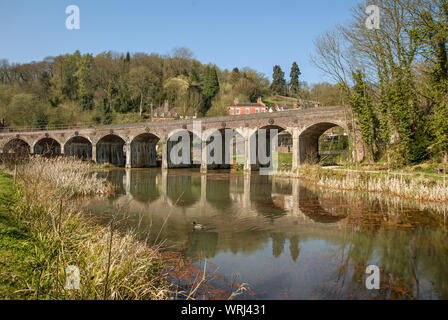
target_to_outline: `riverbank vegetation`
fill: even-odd
[[[33,253],[33,245],[28,241],[30,234],[26,228],[14,218],[13,211],[13,207],[17,199],[15,191],[12,177],[0,171],[0,267],[0,299],[22,299],[27,297],[24,291],[17,291],[26,287],[28,282],[30,282],[33,276],[33,269],[31,264]]]
[[[310,182],[320,187],[338,190],[350,190],[367,192],[382,193],[413,200],[437,202],[448,202],[448,177],[422,174],[412,174],[404,172],[384,171],[375,171],[334,168],[324,168],[317,166],[306,165],[300,167],[296,172],[286,171],[277,171],[274,176],[283,177],[296,177]]]
[[[51,159],[34,157],[27,161],[23,161],[19,164],[5,164],[0,172],[0,297],[6,299],[170,299],[183,298],[194,299],[199,295],[205,298],[232,298],[244,291],[246,287],[238,287],[234,293],[222,290],[211,296],[208,282],[214,277],[206,269],[199,270],[180,254],[164,251],[161,245],[149,244],[138,234],[132,230],[120,228],[119,213],[107,218],[106,223],[86,214],[79,205],[79,197],[87,195],[107,195],[113,191],[112,187],[90,164],[70,158],[59,158]],[[67,278],[72,271],[71,266],[79,269],[79,289],[67,288]],[[173,283],[171,279],[180,279],[188,285],[182,287]]]
[[[159,249],[140,242],[132,232],[122,234],[115,231],[112,225],[102,226],[89,220],[76,203],[74,197],[89,194],[106,194],[110,192],[110,185],[89,170],[89,165],[72,159],[47,159],[39,158],[15,167],[14,174],[5,184],[16,199],[10,203],[8,219],[14,222],[18,228],[23,230],[26,243],[27,272],[16,277],[21,280],[15,287],[13,298],[21,297],[33,299],[166,299],[170,297],[170,288]],[[80,269],[80,290],[69,290],[66,286],[67,273],[70,265]],[[17,182],[14,186],[12,179]]]

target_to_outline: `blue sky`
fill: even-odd
[[[312,83],[327,80],[310,62],[309,56],[313,51],[313,40],[321,33],[330,29],[337,24],[346,22],[350,16],[350,8],[361,0],[279,0],[275,1],[255,0],[161,0],[157,1],[147,0],[110,1],[94,0],[58,0],[50,1],[0,0],[0,29],[2,40],[0,46],[0,58],[20,63],[40,60],[47,56],[54,56],[79,50],[83,53],[98,53],[110,50],[120,52],[154,52],[162,54],[170,53],[174,47],[185,46],[194,52],[195,58],[204,63],[214,63],[224,69],[248,66],[271,77],[273,65],[279,64],[288,76],[292,62],[296,60],[302,71],[302,80]],[[66,15],[65,8],[73,4],[80,8],[80,30],[67,30],[65,26]]]

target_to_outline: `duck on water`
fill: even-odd
[[[204,225],[198,224],[195,222],[191,223],[193,224],[193,228],[196,230],[202,231],[207,229],[203,226]]]

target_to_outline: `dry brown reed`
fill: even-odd
[[[131,230],[126,232],[119,231],[116,227],[118,211],[107,226],[95,223],[93,218],[86,215],[80,207],[76,197],[90,195],[107,195],[113,191],[112,186],[103,178],[99,177],[90,164],[71,158],[54,158],[32,157],[28,160],[9,166],[16,182],[17,201],[13,210],[16,219],[29,231],[35,252],[32,261],[34,272],[33,277],[22,291],[31,299],[127,299],[174,299],[179,296],[178,288],[168,280],[170,269],[165,260],[161,246],[149,245],[138,237],[137,233]],[[198,288],[208,281],[205,276],[205,268],[190,288],[183,288],[187,299],[198,299]],[[67,285],[68,269],[71,265],[78,268],[80,277],[80,289],[69,289]],[[244,292],[246,284],[229,295],[230,300]]]
[[[448,202],[448,188],[445,187],[442,180],[431,179],[400,174],[392,174],[387,172],[380,174],[366,172],[348,171],[338,171],[330,169],[326,169],[316,166],[307,166],[302,167],[296,172],[285,171],[283,172],[277,172],[273,175],[280,177],[291,177],[300,178],[311,182],[318,186],[338,190],[354,190],[358,191],[382,193],[413,200],[435,202]]]

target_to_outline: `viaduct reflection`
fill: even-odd
[[[143,229],[149,225],[163,238],[185,250],[185,254],[193,256],[197,254],[210,258],[222,251],[228,251],[234,253],[249,253],[259,249],[272,240],[272,253],[275,258],[288,251],[294,262],[299,256],[299,237],[295,232],[297,224],[337,223],[346,217],[344,210],[336,210],[332,203],[328,206],[315,194],[300,184],[298,180],[277,180],[267,176],[233,175],[227,173],[208,175],[202,175],[198,172],[168,171],[152,170],[115,170],[100,172],[99,175],[104,176],[117,187],[118,195],[110,199],[111,211],[117,203],[129,206],[126,214]],[[191,227],[192,220],[210,227],[210,232],[194,232]],[[164,222],[167,215],[171,216]]]
[[[126,204],[126,224],[153,242],[163,240],[167,246],[180,250],[188,257],[212,258],[227,254],[237,254],[241,256],[258,255],[261,262],[269,254],[275,259],[289,259],[293,264],[307,258],[305,252],[316,249],[316,240],[330,244],[332,259],[345,262],[335,270],[334,278],[360,290],[358,282],[361,272],[374,256],[387,273],[397,275],[396,279],[411,278],[417,283],[435,278],[441,297],[448,298],[448,273],[439,271],[447,269],[446,251],[441,241],[446,235],[442,229],[431,229],[443,216],[436,219],[428,212],[415,212],[411,214],[399,214],[403,208],[394,213],[395,208],[370,203],[367,209],[357,196],[337,196],[324,190],[311,190],[296,179],[278,179],[266,176],[233,175],[227,172],[203,175],[195,171],[164,171],[150,169],[146,170],[115,170],[99,172],[98,175],[106,176],[118,189],[118,194],[107,200],[96,200],[91,207],[93,213],[109,214],[117,212],[117,206]],[[424,237],[416,237],[416,229],[389,229],[390,224],[408,226],[418,222],[419,227],[427,230]],[[417,287],[408,283],[394,283],[416,297],[420,295]],[[191,224],[194,220],[209,228],[205,231],[194,231]],[[408,298],[390,290],[384,290],[384,295],[394,295],[398,298]],[[360,232],[344,232],[346,224]],[[343,292],[329,292],[329,296],[343,296]],[[442,264],[443,268],[434,267]]]
[[[98,176],[105,177],[116,187],[118,197],[126,196],[129,201],[136,202],[146,205],[156,202],[160,204],[164,203],[174,207],[185,208],[190,208],[198,206],[210,207],[219,212],[224,212],[241,209],[274,220],[283,216],[295,216],[304,218],[311,222],[328,223],[336,223],[345,218],[348,213],[347,208],[335,205],[333,197],[326,199],[301,185],[299,180],[276,179],[268,176],[232,175],[226,174],[202,175],[197,173],[185,174],[181,171],[173,173],[157,170],[131,170],[115,170],[99,172]]]

